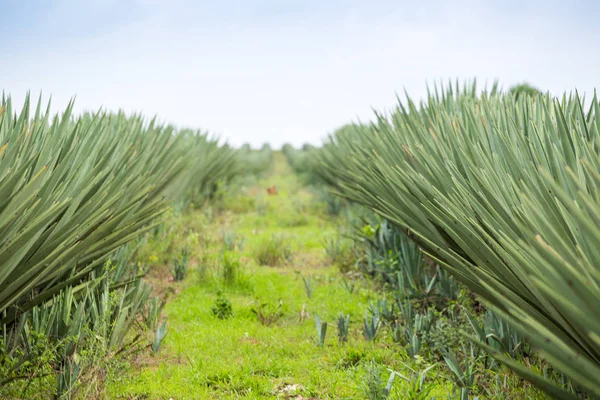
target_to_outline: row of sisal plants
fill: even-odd
[[[140,316],[150,295],[150,288],[139,280],[143,272],[130,262],[128,244],[157,225],[169,207],[185,205],[211,196],[220,182],[227,181],[240,171],[236,150],[203,133],[186,130],[179,131],[138,116],[104,112],[74,116],[72,102],[61,115],[52,116],[49,105],[44,108],[41,99],[34,108],[28,96],[21,111],[13,109],[12,99],[3,97],[0,106],[0,315],[2,330],[0,336],[0,386],[19,378],[32,378],[23,370],[29,368],[31,374],[36,375],[35,357],[40,358],[35,349],[40,335],[53,339],[68,339],[68,343],[62,343],[58,358],[54,354],[46,358],[60,373],[57,384],[58,393],[67,393],[81,374],[83,366],[77,353],[82,351],[82,341],[87,337],[100,337],[106,350],[118,351],[124,343],[128,330]]]
[[[429,92],[427,100],[416,104],[409,97],[388,115],[378,114],[374,123],[349,125],[331,135],[324,147],[315,153],[317,161],[313,169],[340,195],[370,208],[403,230],[424,252],[477,294],[494,313],[501,316],[524,337],[551,366],[575,382],[578,390],[567,390],[534,369],[482,343],[492,355],[555,398],[569,399],[581,396],[600,396],[600,203],[600,103],[595,95],[588,103],[575,94],[556,99],[548,95],[517,96],[501,93],[497,87],[478,93],[473,83],[460,88],[459,84]]]

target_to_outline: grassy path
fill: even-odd
[[[122,376],[111,378],[108,394],[111,398],[187,399],[272,398],[314,399],[329,398],[365,398],[365,379],[374,363],[395,368],[406,356],[400,346],[387,344],[387,340],[368,342],[362,337],[361,326],[365,311],[375,296],[365,283],[357,282],[352,294],[342,283],[342,276],[327,258],[323,244],[327,239],[335,236],[341,222],[327,217],[324,204],[317,201],[298,181],[281,154],[276,153],[273,172],[269,178],[245,190],[244,194],[226,201],[228,210],[206,223],[206,214],[199,211],[186,216],[186,226],[201,227],[200,239],[192,252],[196,263],[175,297],[169,301],[165,309],[170,329],[158,355],[146,358]],[[218,319],[210,312],[220,290],[231,303],[234,316],[227,319]],[[349,314],[351,319],[349,341],[345,344],[338,344],[336,322],[340,313]],[[274,256],[289,244],[292,258],[273,266],[260,265],[259,259]],[[324,348],[316,344],[315,318],[317,314],[329,324]],[[279,193],[270,197],[265,189],[273,184]],[[234,243],[244,237],[243,248]],[[274,243],[274,237],[281,239],[283,243]]]

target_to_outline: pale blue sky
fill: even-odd
[[[257,147],[266,141],[276,146],[289,142],[297,145],[307,142],[318,143],[323,136],[350,120],[372,118],[372,109],[385,110],[394,106],[396,94],[406,90],[417,99],[424,94],[427,81],[478,78],[482,84],[497,79],[506,87],[525,80],[556,95],[576,88],[590,94],[597,85],[600,63],[598,48],[600,5],[591,1],[421,1],[290,1],[280,0],[216,1],[162,0],[0,0],[0,88],[21,102],[26,92],[52,94],[55,111],[76,95],[77,110],[104,108],[137,111],[183,127],[206,129],[237,145],[248,142]]]

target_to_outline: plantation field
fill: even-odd
[[[426,102],[401,101],[390,115],[377,114],[371,124],[349,123],[329,135],[321,146],[234,148],[203,132],[177,129],[123,113],[72,114],[72,105],[55,118],[38,103],[34,109],[28,98],[19,114],[8,97],[0,106],[0,340],[0,398],[15,399],[413,399],[543,399],[588,400],[600,398],[600,254],[600,103],[596,97],[586,102],[575,95],[556,99],[533,90],[504,93],[496,86],[480,92],[474,83],[458,84],[431,90]]]
[[[207,232],[191,255],[196,261],[184,283],[172,283],[177,294],[167,303],[164,311],[170,330],[158,355],[142,356],[124,370],[116,369],[110,378],[106,395],[110,398],[188,399],[269,398],[306,399],[381,399],[392,369],[408,379],[396,378],[387,399],[417,398],[426,394],[429,398],[448,398],[458,393],[450,372],[443,365],[428,357],[411,359],[402,346],[394,342],[388,328],[382,325],[374,340],[366,340],[363,331],[364,320],[369,318],[369,306],[383,297],[375,282],[342,274],[326,250],[331,240],[347,229],[348,222],[344,215],[328,216],[326,203],[302,184],[290,168],[281,153],[275,153],[273,169],[267,178],[225,199],[223,210],[211,217],[204,212],[192,212],[182,217],[183,225]],[[500,375],[509,383],[497,389],[497,398],[545,398],[541,393],[521,385],[517,377],[505,371]],[[231,302],[233,316],[220,320],[211,312],[220,294]],[[340,313],[350,317],[348,342],[339,342],[337,322]],[[329,323],[323,347],[319,346],[315,322],[316,316]],[[282,258],[268,266],[256,259],[266,247],[268,255]],[[412,387],[427,368],[425,390]],[[266,187],[276,186],[277,194],[269,197]],[[290,250],[290,259],[278,253],[288,246]],[[227,237],[235,237],[237,242],[233,251]],[[272,248],[267,247],[274,238],[282,239]],[[231,255],[226,262],[222,257],[223,251]],[[233,271],[226,270],[231,262]]]
[[[138,360],[138,366],[113,377],[107,390],[111,398],[191,399],[228,398],[364,398],[365,378],[375,370],[378,379],[387,380],[386,366],[403,371],[402,362],[408,361],[403,349],[384,337],[374,342],[365,341],[361,332],[361,324],[368,305],[379,296],[367,281],[356,281],[352,289],[345,288],[342,275],[323,250],[329,238],[334,238],[344,219],[327,217],[325,205],[302,185],[281,154],[275,154],[274,169],[268,177],[231,200],[234,211],[226,209],[210,222],[202,212],[188,214],[185,218],[194,219],[209,235],[195,251],[198,259],[216,257],[223,249],[223,232],[234,232],[245,239],[242,250],[234,250],[235,258],[239,260],[235,278],[230,282],[223,280],[221,266],[196,266],[164,310],[171,328],[158,355]],[[260,265],[255,256],[258,250],[274,236],[278,234],[291,249],[291,260],[281,260],[276,266]],[[221,320],[210,314],[219,290],[232,302],[233,318]],[[349,314],[351,322],[348,343],[339,344],[335,323],[340,313]],[[329,323],[324,346],[320,348],[316,342],[315,315]],[[440,379],[433,394],[446,396],[451,390],[451,383]],[[254,199],[263,209],[258,213],[255,208],[239,210],[247,198]],[[266,187],[276,186],[278,194],[268,197]],[[258,311],[264,316],[262,321],[253,310]],[[398,381],[397,390],[403,386]]]

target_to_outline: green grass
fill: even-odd
[[[342,286],[342,275],[328,260],[323,246],[327,239],[337,233],[339,221],[327,217],[326,203],[316,208],[311,193],[303,189],[282,158],[278,156],[273,174],[243,195],[244,204],[256,204],[256,207],[234,207],[205,226],[200,236],[204,238],[190,256],[200,260],[199,267],[191,268],[180,293],[168,302],[165,309],[169,325],[169,332],[158,355],[144,355],[135,365],[123,371],[112,371],[106,395],[111,398],[194,399],[248,398],[255,399],[284,397],[289,394],[312,398],[365,398],[365,380],[374,364],[382,367],[382,381],[387,382],[387,367],[402,371],[408,359],[403,348],[392,343],[389,335],[384,331],[376,342],[367,342],[362,336],[362,321],[369,302],[378,297],[365,281],[356,282],[357,288],[352,294]],[[233,281],[220,278],[224,230],[246,237],[243,250],[236,250],[242,271]],[[255,255],[257,250],[275,235],[284,235],[291,245],[292,257],[289,262],[266,266],[258,265]],[[220,290],[232,302],[233,318],[220,320],[210,313]],[[339,345],[337,334],[337,319],[341,312],[351,316],[349,342]],[[320,348],[316,343],[315,314],[329,324],[324,347]],[[439,384],[431,394],[446,397],[453,386],[447,381],[439,379]],[[187,216],[187,224],[197,228],[205,217],[200,211]],[[308,298],[302,277],[311,277],[312,296]],[[278,195],[267,196],[266,187],[276,185]],[[399,381],[391,398],[400,398],[402,385]],[[257,310],[264,316],[263,320],[257,316]],[[200,272],[203,266],[212,270]]]

